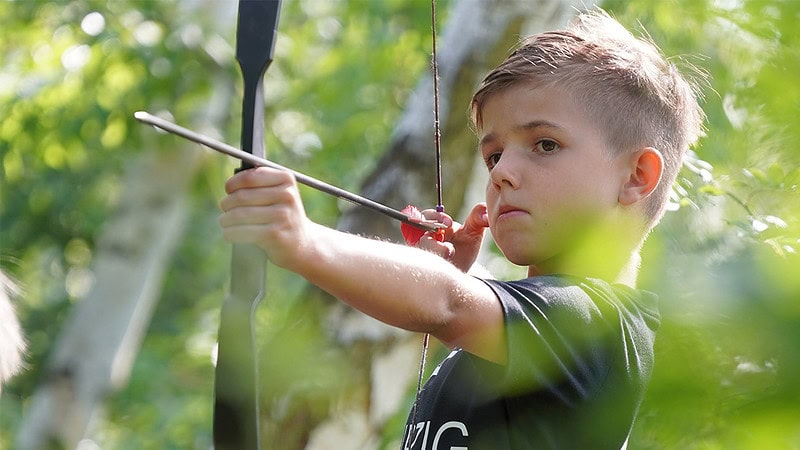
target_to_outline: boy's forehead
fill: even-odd
[[[573,97],[572,90],[560,85],[557,80],[549,80],[534,78],[529,78],[524,80],[517,80],[516,82],[496,88],[486,93],[482,102],[484,110],[486,105],[499,97],[510,95],[517,95],[521,93],[532,93],[538,96],[543,96],[556,95],[560,96]]]
[[[533,121],[549,121],[556,124],[552,117],[554,113],[569,110],[574,114],[584,115],[583,110],[571,93],[551,83],[544,84],[530,81],[513,84],[488,94],[480,106],[480,115],[484,120],[475,126],[478,131],[483,130],[486,119],[494,120],[501,116],[499,119],[506,125],[511,125],[508,121],[512,115],[519,119],[512,125],[519,127]]]
[[[499,129],[519,132],[548,129],[553,132],[591,134],[606,143],[608,135],[601,119],[590,113],[591,108],[581,102],[582,96],[567,90],[556,83],[521,82],[493,92],[486,96],[481,106],[480,115],[481,120],[475,124],[476,135],[482,143],[492,140]]]

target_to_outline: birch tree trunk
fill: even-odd
[[[316,302],[323,305],[322,318],[342,357],[350,367],[350,383],[341,397],[334,399],[322,413],[309,412],[308,408],[285,406],[297,401],[290,394],[267,400],[274,405],[281,404],[280,412],[271,411],[263,441],[273,448],[319,450],[334,448],[360,449],[397,448],[401,442],[383,442],[387,422],[400,411],[408,411],[411,388],[415,387],[422,340],[420,336],[387,326],[330,298],[311,286],[302,302]],[[583,3],[567,0],[462,0],[454,3],[437,45],[440,81],[439,96],[443,167],[444,203],[449,213],[457,218],[481,199],[486,176],[482,163],[477,165],[476,141],[468,120],[468,105],[475,88],[486,73],[509,53],[521,35],[564,25]],[[436,205],[432,78],[429,74],[420,82],[410,98],[385,153],[373,173],[366,180],[360,193],[381,203],[401,207],[411,201],[423,209]],[[338,228],[350,232],[401,241],[397,222],[357,207],[349,210],[339,219]],[[480,186],[478,198],[472,198],[471,182]],[[401,429],[387,434],[403,435]]]
[[[33,394],[18,433],[15,447],[21,450],[61,448],[72,449],[90,432],[92,420],[102,408],[104,401],[110,394],[126,385],[156,304],[161,296],[162,282],[170,260],[181,239],[188,215],[189,187],[205,155],[192,144],[183,144],[180,148],[166,152],[145,151],[128,166],[122,182],[123,196],[115,214],[111,217],[98,238],[92,270],[95,282],[87,297],[73,308],[55,344],[41,382]],[[234,89],[221,77],[206,114],[214,124],[225,120],[224,108]],[[164,147],[155,140],[164,138],[154,131],[144,129],[153,143],[149,148]]]

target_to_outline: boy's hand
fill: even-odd
[[[486,205],[485,203],[478,203],[472,210],[463,224],[453,221],[451,217],[445,213],[439,213],[433,209],[423,210],[422,215],[429,220],[435,220],[445,225],[443,242],[438,241],[431,231],[425,234],[420,240],[417,246],[445,258],[465,273],[469,270],[477,258],[483,240],[485,229],[489,226]]]
[[[227,196],[220,201],[222,212],[219,219],[224,238],[231,243],[248,243],[255,244],[264,249],[272,262],[280,266],[288,268],[302,261],[303,251],[308,249],[312,240],[309,235],[312,229],[310,221],[306,216],[294,177],[289,172],[263,167],[238,172],[228,180],[225,185]]]

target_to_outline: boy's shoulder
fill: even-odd
[[[640,298],[644,299],[645,303],[657,303],[658,298],[655,293],[642,289],[638,289],[619,283],[613,283],[599,278],[578,276],[563,274],[553,274],[549,275],[538,275],[511,281],[504,281],[493,279],[485,279],[484,281],[495,289],[501,289],[513,294],[530,294],[536,297],[546,297],[581,298],[592,297],[618,299],[624,301]]]
[[[658,297],[655,293],[595,278],[586,278],[567,275],[542,275],[511,281],[485,280],[497,295],[503,307],[507,323],[522,316],[529,320],[551,320],[556,313],[565,320],[591,323],[601,319],[608,321],[614,317],[621,318],[626,321],[635,320],[643,327],[654,331],[660,326],[660,316],[658,304]]]

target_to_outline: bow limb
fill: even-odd
[[[223,303],[220,319],[216,373],[213,432],[215,449],[259,450],[259,409],[257,348],[255,344],[253,315],[266,289],[266,254],[255,246],[235,244],[232,251],[230,293]],[[239,0],[236,55],[244,82],[241,145],[243,150],[261,158],[265,158],[264,126],[263,75],[272,60],[281,0]],[[253,167],[244,162],[239,170]]]

